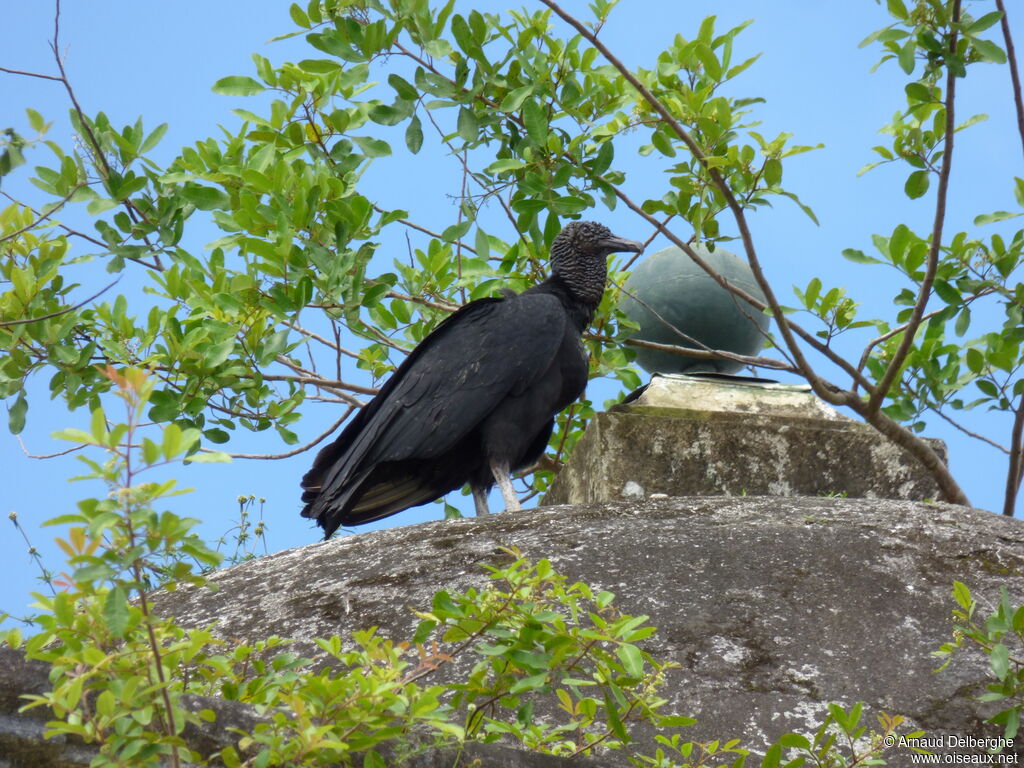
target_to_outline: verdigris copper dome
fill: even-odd
[[[711,349],[720,349],[744,355],[755,355],[764,346],[769,318],[722,287],[679,248],[671,246],[649,256],[635,268],[624,286],[630,295],[624,296],[620,306],[628,318],[640,326],[633,338],[660,343],[689,347],[700,346],[681,337],[667,323]],[[701,359],[648,349],[637,349],[637,363],[649,373],[697,373],[706,372],[733,373],[743,366],[735,361]],[[735,254],[718,247],[713,252],[703,246],[695,246],[695,250],[729,282],[760,299],[765,300],[747,263]]]

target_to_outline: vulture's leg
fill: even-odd
[[[472,486],[472,493],[474,501],[476,515],[479,516],[489,514],[489,511],[487,497],[487,489],[484,487]]]
[[[511,511],[521,510],[521,506],[516,495],[511,482],[508,464],[492,461],[490,467],[493,475],[501,492],[505,505],[505,509]]]

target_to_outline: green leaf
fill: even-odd
[[[230,199],[224,191],[219,189],[192,184],[187,184],[180,189],[181,196],[201,210],[225,209],[230,205]]]
[[[9,408],[9,429],[12,434],[17,435],[21,433],[24,429],[28,404],[23,392],[18,395],[15,401]]]
[[[881,264],[883,261],[874,257],[869,256],[862,251],[857,249],[848,248],[843,250],[841,253],[847,259],[853,262],[863,264]]]
[[[911,74],[915,67],[916,38],[911,37],[900,50],[898,57],[898,62],[900,66],[906,74]]]
[[[399,98],[405,101],[414,101],[418,99],[419,93],[415,87],[397,74],[392,73],[388,77],[388,82],[395,90]]]
[[[365,155],[370,158],[388,156],[393,153],[389,144],[383,140],[370,137],[352,137],[352,139],[360,148]]]
[[[456,241],[465,235],[473,224],[473,220],[467,219],[460,223],[449,226],[442,233],[442,240],[451,243]]]
[[[998,64],[1005,64],[1007,60],[1006,54],[1001,47],[991,41],[976,39],[972,42],[974,48],[981,58],[981,60]]]
[[[418,115],[414,115],[410,121],[405,133],[405,140],[407,147],[412,154],[417,154],[422,146],[423,140],[423,134],[422,125]]]
[[[622,663],[625,670],[631,677],[638,678],[643,676],[644,659],[641,652],[635,645],[625,644],[616,649],[616,654]]]
[[[465,107],[461,107],[458,114],[457,129],[459,135],[464,141],[469,142],[476,140],[478,138],[479,128],[476,116],[472,109]]]
[[[986,395],[993,398],[999,397],[999,390],[995,383],[987,379],[980,379],[975,382],[979,390]]]
[[[548,123],[546,111],[542,105],[535,99],[530,99],[524,103],[522,113],[527,132],[531,140],[540,145],[546,145],[548,130]]]
[[[697,722],[695,718],[675,715],[658,717],[657,723],[657,727],[662,728],[687,727],[693,725]]]
[[[901,20],[907,20],[909,15],[907,10],[902,0],[887,0],[887,9],[891,15]]]
[[[484,259],[488,258],[490,250],[490,243],[487,234],[478,225],[475,236],[475,248],[477,258]]]
[[[1001,11],[991,11],[972,22],[964,31],[969,36],[974,36],[983,31],[991,27],[1001,19],[1002,15]]]
[[[808,284],[803,296],[803,301],[807,309],[812,309],[816,303],[822,286],[822,282],[819,278],[815,277]]]
[[[1020,212],[997,211],[990,214],[984,214],[976,216],[973,222],[975,226],[981,226],[1011,219],[1021,216]]]
[[[1001,681],[1006,677],[1009,670],[1009,651],[1008,647],[1000,643],[995,645],[992,649],[989,655],[990,659],[990,665],[994,675]]]
[[[969,347],[966,351],[965,358],[968,369],[975,374],[979,374],[984,368],[985,361],[983,353],[978,349],[974,347]]]
[[[147,152],[156,146],[166,133],[168,129],[168,123],[163,123],[151,132],[140,145],[139,150],[140,155]]]
[[[216,93],[224,95],[237,96],[247,96],[259,94],[265,90],[264,86],[252,78],[247,76],[230,76],[219,79],[213,86],[212,90]]]
[[[969,328],[971,319],[971,313],[969,307],[964,307],[957,317],[954,329],[957,336],[962,337]]]
[[[304,10],[297,4],[293,3],[289,9],[289,14],[293,22],[298,26],[307,30],[311,25],[308,17]]]
[[[620,717],[613,699],[605,691],[604,696],[605,712],[610,728],[617,738],[624,743],[629,742],[629,735]]]
[[[129,613],[127,594],[124,586],[119,585],[107,593],[103,607],[103,616],[108,628],[115,637],[123,637],[127,628]]]
[[[533,85],[527,85],[513,90],[507,94],[501,103],[499,109],[504,112],[509,113],[517,111],[533,91]]]
[[[513,158],[500,159],[491,164],[484,169],[486,173],[492,174],[496,174],[507,171],[520,169],[525,167],[526,163],[521,160]]]
[[[260,350],[259,356],[261,364],[268,364],[274,361],[278,355],[283,353],[287,345],[289,334],[288,330],[284,329],[271,334],[264,342]]]
[[[922,197],[928,190],[930,181],[929,176],[929,172],[925,170],[917,170],[910,174],[905,184],[904,190],[908,197],[912,199],[916,199]]]
[[[509,689],[509,694],[513,695],[524,691],[537,689],[541,687],[545,684],[548,675],[547,671],[521,678],[514,683]]]
[[[186,462],[187,464],[196,463],[231,463],[232,459],[230,455],[224,452],[209,450],[204,450],[190,456]]]
[[[811,750],[811,743],[807,737],[796,733],[786,733],[779,737],[778,744],[786,748],[793,748],[807,750]]]
[[[45,121],[41,114],[35,110],[27,107],[26,112],[29,122],[31,128],[38,133],[43,133],[45,129]]]
[[[933,290],[945,303],[953,306],[958,305],[963,301],[963,297],[958,290],[945,280],[935,279],[933,286]]]
[[[169,460],[174,458],[182,451],[182,430],[177,424],[171,423],[164,428],[162,438],[162,451],[165,458]]]

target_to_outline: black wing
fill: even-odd
[[[447,452],[482,422],[507,396],[521,393],[548,368],[563,339],[568,320],[561,302],[552,294],[528,293],[508,299],[488,298],[469,303],[445,320],[408,356],[374,398],[353,419],[334,443],[322,449],[302,482],[305,517],[339,516],[372,470],[382,462],[429,460]]]

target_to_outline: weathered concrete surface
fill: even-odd
[[[656,493],[678,496],[726,495],[812,496],[835,493],[855,497],[919,500],[939,498],[938,484],[915,458],[868,426],[841,416],[812,395],[787,388],[776,389],[687,381],[682,378],[656,377],[639,400],[596,415],[541,503],[546,504],[580,504],[641,498]],[[945,458],[945,445],[940,441],[930,441],[941,457]]]
[[[951,582],[962,580],[978,595],[992,599],[1004,584],[1015,601],[1024,601],[1024,522],[953,505],[858,499],[701,497],[533,510],[365,533],[274,554],[221,572],[212,577],[220,591],[186,590],[155,596],[156,609],[195,627],[216,621],[224,636],[254,639],[273,634],[299,639],[303,652],[317,653],[310,639],[377,625],[397,639],[409,636],[417,621],[410,609],[427,607],[437,588],[462,589],[486,582],[480,563],[503,562],[499,547],[516,545],[530,558],[547,557],[570,577],[616,593],[622,611],[648,615],[660,631],[645,644],[654,655],[682,665],[668,676],[668,709],[700,720],[686,735],[696,739],[741,737],[755,748],[789,729],[813,733],[829,702],[866,702],[871,723],[878,711],[904,715],[933,734],[996,735],[999,731],[980,722],[991,711],[971,698],[981,693],[988,669],[981,657],[965,654],[939,675],[931,653],[950,636]]]

